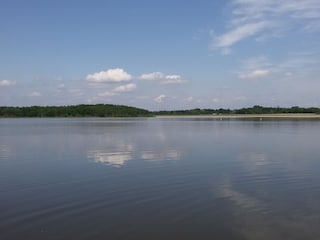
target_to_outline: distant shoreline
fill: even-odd
[[[148,118],[171,119],[169,118],[181,119],[196,118],[203,119],[207,118],[208,119],[215,119],[219,120],[228,119],[257,119],[261,120],[266,119],[315,119],[320,120],[320,114],[310,114],[306,113],[304,114],[223,114],[219,114],[185,115],[162,115],[140,116],[58,116],[48,117],[50,116],[41,117],[37,116],[33,117],[29,117],[25,116],[26,117],[8,116],[0,116],[0,119],[17,118],[44,118],[42,119],[49,118],[74,118],[72,119],[81,118]]]
[[[154,117],[159,118],[205,118],[222,119],[226,119],[231,118],[229,119],[242,118],[261,118],[261,119],[265,118],[269,119],[272,118],[280,118],[301,119],[305,118],[306,119],[320,119],[320,114],[233,114],[227,115],[229,114],[222,115],[224,114],[219,115],[215,114],[209,115],[210,114],[206,115],[157,115]]]
[[[221,119],[226,118],[298,118],[312,118],[316,119],[320,118],[320,108],[302,108],[297,106],[289,108],[273,107],[265,107],[256,105],[250,108],[232,109],[204,109],[174,110],[151,111],[144,109],[129,106],[106,104],[96,104],[92,105],[88,104],[79,104],[81,105],[59,106],[40,106],[18,107],[10,107],[0,106],[0,118],[11,118],[38,117],[42,118],[51,117],[158,117],[167,118],[171,117],[180,118],[188,118],[192,117],[203,118],[217,118]]]

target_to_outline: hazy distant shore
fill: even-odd
[[[159,118],[213,118],[218,119],[239,118],[257,118],[261,119],[266,118],[281,118],[300,119],[304,118],[311,119],[320,119],[320,114],[234,114],[226,115],[228,114],[222,115],[224,114],[218,115],[214,114],[210,115],[206,115],[157,115],[154,117]]]

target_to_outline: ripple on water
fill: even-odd
[[[1,159],[4,160],[8,160],[10,156],[12,151],[11,150],[10,146],[8,145],[0,145],[0,161]]]

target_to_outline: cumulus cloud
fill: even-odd
[[[155,99],[154,97],[154,101],[158,103],[162,103],[166,97],[166,95],[162,94],[157,97]]]
[[[141,80],[161,80],[165,78],[165,75],[161,72],[154,72],[152,73],[142,74],[140,77]]]
[[[157,81],[161,84],[179,84],[184,82],[181,76],[179,75],[165,75],[164,73],[160,72],[154,72],[150,73],[142,74],[139,78],[139,79],[144,80]]]
[[[161,83],[164,84],[178,84],[183,82],[183,81],[180,75],[168,75],[164,78],[166,79]]]
[[[87,75],[86,79],[91,82],[98,83],[117,83],[126,81],[130,81],[132,78],[132,76],[120,68],[114,68],[116,69],[111,69],[104,71],[99,72]]]
[[[136,84],[131,83],[129,84],[123,85],[116,87],[113,91],[118,93],[125,92],[130,92],[136,89]]]
[[[9,86],[15,85],[16,83],[16,81],[12,80],[0,80],[0,87]]]

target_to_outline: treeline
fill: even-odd
[[[142,109],[133,107],[120,105],[102,104],[98,104],[96,105],[85,105],[63,106],[41,106],[19,107],[0,107],[0,117],[141,117],[152,116],[152,113],[147,110]]]
[[[232,114],[233,112],[232,110],[228,109],[216,109],[218,110],[212,109],[201,109],[197,108],[195,109],[185,110],[181,110],[163,111],[159,111],[153,112],[155,116],[156,115],[200,115],[225,114]]]
[[[227,109],[199,109],[199,108],[188,110],[161,111],[153,112],[156,115],[199,115],[218,114],[216,115],[223,114],[282,114],[288,114],[307,113],[320,114],[320,109],[312,107],[313,108],[304,108],[296,106],[290,108],[274,107],[265,107],[257,105],[249,108],[233,109],[235,110]]]
[[[256,105],[250,108],[245,108],[239,109],[234,111],[235,114],[279,114],[283,113],[294,114],[309,113],[320,114],[320,109],[318,108],[313,107],[309,108],[304,108],[296,106],[290,108],[272,107],[264,107]]]
[[[217,115],[222,114],[226,115],[231,114],[280,114],[286,113],[290,114],[299,113],[307,113],[320,114],[320,108],[304,108],[296,106],[290,108],[272,107],[254,106],[249,108],[233,109],[235,110],[219,108],[221,109],[202,109],[198,108],[189,110],[157,111],[152,112],[144,109],[121,105],[102,104],[90,105],[83,105],[63,106],[41,106],[19,107],[0,107],[0,117],[149,117],[157,115],[213,115],[211,114]]]

